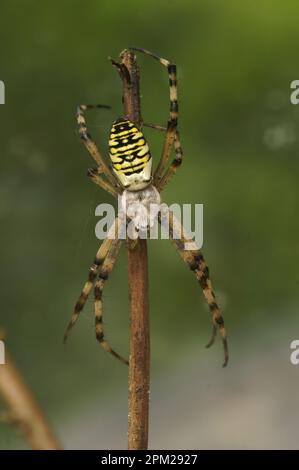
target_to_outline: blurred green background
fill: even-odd
[[[299,79],[298,48],[298,2],[230,0],[123,2],[62,0],[38,2],[31,0],[1,0],[0,35],[0,78],[6,84],[6,104],[0,107],[0,137],[1,303],[0,326],[7,332],[6,345],[67,448],[126,448],[127,369],[104,352],[95,341],[92,299],[87,305],[65,348],[62,343],[63,332],[99,244],[94,234],[95,208],[100,202],[113,202],[111,197],[92,184],[85,175],[92,162],[78,136],[75,119],[77,103],[111,103],[113,111],[97,111],[89,115],[89,130],[107,156],[107,138],[111,122],[122,113],[120,79],[107,58],[118,58],[119,51],[130,45],[144,47],[174,61],[178,66],[180,126],[184,156],[183,165],[164,193],[165,202],[204,203],[204,251],[229,331],[231,359],[228,369],[221,370],[222,352],[220,340],[211,351],[203,348],[210,334],[210,317],[197,283],[167,240],[149,242],[152,378],[150,447],[175,448],[297,447],[299,417],[296,392],[299,369],[289,363],[290,341],[299,337],[298,306],[298,234],[299,108],[290,103],[290,81]],[[123,249],[104,294],[104,316],[107,338],[120,353],[128,353],[128,306],[126,253]],[[149,57],[140,56],[143,119],[165,125],[168,115],[168,80],[166,71]],[[0,423],[0,449],[27,448],[17,430]],[[145,130],[156,163],[161,150],[163,136],[152,130]]]

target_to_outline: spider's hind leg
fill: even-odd
[[[158,165],[155,171],[154,176],[154,185],[158,188],[167,165],[171,150],[175,137],[177,127],[178,115],[177,76],[176,65],[172,63],[166,59],[162,58],[155,54],[145,49],[134,47],[130,47],[131,50],[143,53],[152,57],[158,61],[165,67],[167,68],[169,81],[169,93],[170,105],[169,118],[167,126],[163,149],[161,157]]]
[[[88,109],[105,108],[109,109],[111,107],[107,105],[79,105],[77,108],[77,119],[79,134],[84,143],[85,146],[90,154],[97,164],[97,176],[93,170],[93,174],[90,170],[87,176],[90,176],[93,181],[107,191],[115,196],[120,192],[120,189],[117,181],[114,175],[105,161],[98,148],[96,144],[93,140],[87,129],[85,114]],[[106,182],[99,174],[103,174],[107,180]]]
[[[173,126],[177,125],[178,112],[177,89],[177,80],[176,65],[172,63],[168,60],[157,55],[145,49],[141,48],[133,47],[129,47],[129,49],[148,55],[159,61],[163,66],[167,68],[169,79],[170,106],[170,122],[172,122]]]
[[[183,157],[183,151],[181,143],[178,129],[176,129],[174,142],[175,156],[171,164],[162,176],[160,181],[156,183],[158,191],[160,192],[164,189],[178,169],[182,163]],[[155,129],[163,132],[167,132],[167,128],[165,127],[150,123],[143,123],[143,126]]]

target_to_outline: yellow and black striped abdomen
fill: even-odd
[[[114,171],[118,177],[123,186],[133,190],[139,189],[148,185],[151,179],[151,157],[148,145],[142,132],[136,127],[134,123],[124,118],[121,118],[113,123],[110,134],[109,143],[109,151]]]

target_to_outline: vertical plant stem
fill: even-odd
[[[148,284],[148,268],[147,245],[146,240],[139,240],[133,249],[128,249],[128,273],[130,308],[130,350],[128,396],[128,450],[134,450],[147,449],[148,443],[149,403],[150,371],[150,340],[149,317]],[[120,74],[123,84],[123,102],[125,115],[139,127],[142,122],[140,106],[139,79],[139,71],[135,55],[131,50],[124,50],[120,56],[121,60],[119,64],[114,63]]]
[[[60,445],[53,433],[43,413],[26,384],[25,384],[21,375],[16,368],[10,356],[6,352],[6,363],[0,366],[0,395],[4,400],[8,408],[7,413],[8,421],[19,427],[30,447],[34,450],[57,450],[61,449]]]
[[[134,250],[128,250],[128,257],[129,290],[130,302],[130,346],[129,379],[128,416],[128,449],[134,450],[147,449],[148,445],[149,398],[150,378],[150,346],[149,323],[148,284],[147,261],[147,249],[146,240],[140,240]]]

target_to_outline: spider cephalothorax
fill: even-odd
[[[160,194],[180,165],[183,155],[177,127],[178,111],[176,71],[176,66],[152,53],[143,49],[130,48],[151,56],[167,68],[169,81],[170,109],[168,122],[166,127],[143,123],[143,125],[166,133],[161,157],[156,168],[152,172],[152,159],[148,145],[141,129],[133,122],[125,118],[120,118],[113,123],[109,139],[109,151],[112,164],[112,171],[106,162],[87,130],[85,115],[86,110],[92,108],[110,108],[106,105],[82,105],[78,107],[77,118],[79,129],[79,133],[87,149],[97,164],[96,168],[89,169],[88,176],[100,187],[121,200],[121,209],[112,226],[106,238],[102,243],[89,270],[89,274],[80,296],[76,304],[65,334],[65,341],[69,332],[77,320],[93,287],[95,299],[95,322],[96,338],[105,350],[127,364],[127,360],[115,352],[104,338],[102,315],[102,292],[106,281],[112,270],[120,249],[123,239],[119,236],[124,218],[128,221],[134,221],[134,232],[136,237],[140,231],[149,229],[153,222],[149,209],[150,204],[156,204],[158,208],[157,218],[162,225],[167,225],[170,238],[182,259],[189,267],[194,274],[200,285],[212,315],[213,329],[211,340],[207,346],[213,343],[218,329],[222,338],[225,352],[224,367],[228,360],[228,350],[223,318],[217,303],[209,275],[209,270],[200,249],[186,249],[185,246],[195,245],[171,211],[161,203]],[[173,146],[175,151],[174,159],[169,166],[169,159]]]

